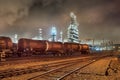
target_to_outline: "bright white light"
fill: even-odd
[[[96,47],[96,51],[99,51],[101,49],[97,48]]]
[[[52,38],[49,38],[48,41],[52,41]]]
[[[57,33],[56,27],[52,27],[51,35],[56,35]]]
[[[15,38],[19,37],[17,36],[19,35],[15,34]]]
[[[64,33],[61,31],[60,34],[61,35]]]
[[[76,18],[75,14],[72,12],[71,11],[70,15],[72,18]]]
[[[18,43],[18,35],[16,33],[13,38],[12,36],[12,40],[14,43]]]

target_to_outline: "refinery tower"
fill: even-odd
[[[79,24],[77,23],[76,16],[72,11],[70,14],[71,21],[70,24],[68,28],[67,34],[68,40],[68,42],[72,42],[79,43],[79,33],[78,28]]]

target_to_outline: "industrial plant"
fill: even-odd
[[[69,42],[76,43],[87,44],[93,47],[90,48],[94,51],[110,50],[114,50],[118,49],[116,50],[120,51],[120,45],[119,47],[120,41],[113,41],[104,39],[104,38],[100,40],[92,38],[81,39],[81,37],[79,37],[80,32],[78,28],[79,27],[79,23],[77,21],[77,17],[72,11],[70,14],[70,23],[67,28],[67,32],[62,32],[62,30],[59,34],[57,31],[57,27],[56,26],[52,26],[51,29],[51,34],[47,34],[51,37],[48,39],[48,41],[59,42]],[[37,32],[39,34],[31,39],[36,40],[47,40],[45,39],[43,37],[43,32],[42,34],[43,29],[41,28],[39,28]],[[13,38],[12,36],[12,40],[15,44],[16,43],[18,42],[18,38],[19,39],[17,34],[15,34]],[[62,36],[66,33],[68,35],[64,35],[66,36],[66,38]],[[58,38],[57,36],[59,35],[60,37]]]

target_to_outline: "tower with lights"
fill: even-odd
[[[53,42],[56,41],[56,37],[57,33],[56,27],[53,26],[51,32],[52,40]]]
[[[79,24],[77,23],[76,16],[72,11],[70,14],[71,20],[70,24],[68,28],[67,34],[68,42],[72,42],[79,43],[79,33],[78,28]]]
[[[42,35],[42,30],[43,29],[39,28],[39,40],[43,40]]]
[[[60,35],[60,41],[63,42],[63,32],[61,30]]]
[[[42,33],[42,29],[40,28],[37,30],[39,31],[39,35],[31,39],[36,40],[43,40]]]
[[[62,42],[63,42],[63,32],[61,30],[60,35],[60,39],[57,41]]]

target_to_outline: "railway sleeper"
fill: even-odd
[[[5,73],[0,74],[0,76],[6,76],[7,75],[8,76],[12,73],[8,72],[10,73],[7,72],[3,72]]]
[[[48,70],[44,69],[38,68],[40,69],[24,69],[18,70],[12,71],[14,70],[7,71],[0,74],[0,79],[3,78],[14,76],[25,74],[30,73],[41,71],[46,71]]]
[[[37,71],[48,71],[48,69],[46,68],[41,68],[37,69]]]
[[[40,71],[40,69],[35,69],[31,70],[31,73],[34,72]]]
[[[37,72],[33,69],[29,70],[25,72],[30,73]]]
[[[3,78],[10,77],[12,76],[12,73],[5,73],[7,74],[3,74]]]

